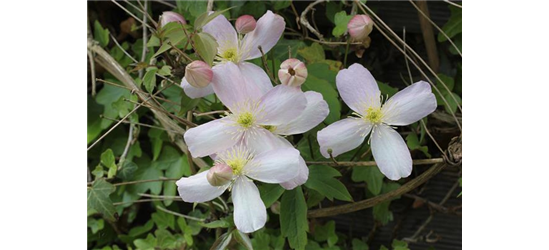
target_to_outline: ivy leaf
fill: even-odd
[[[193,41],[195,45],[196,52],[204,59],[204,61],[210,65],[212,65],[217,52],[218,45],[215,39],[210,34],[206,33],[198,33],[192,37]]]
[[[130,180],[133,176],[135,172],[138,168],[136,164],[128,160],[125,160],[122,167],[121,168],[117,175],[117,177],[122,179],[123,180]]]
[[[337,13],[336,13],[334,17],[334,21],[336,25],[332,31],[332,35],[335,37],[338,37],[344,34],[347,30],[347,26],[349,22],[352,18],[353,16],[348,15],[347,16],[346,11],[341,11]]]
[[[154,67],[150,68],[148,68],[143,78],[143,82],[146,89],[149,93],[152,93],[156,85],[156,74],[158,70],[158,68]]]
[[[360,166],[358,167],[353,167],[352,180],[356,182],[366,182],[368,189],[372,194],[377,195],[381,192],[384,176],[380,171],[378,167],[375,166],[371,167]]]
[[[159,210],[151,215],[152,219],[155,223],[159,229],[163,229],[168,228],[175,229],[175,220],[174,215],[173,215]]]
[[[154,250],[157,244],[157,240],[152,234],[148,234],[147,238],[145,239],[137,239],[133,242],[137,248],[137,249],[144,250]]]
[[[96,20],[94,24],[94,36],[95,40],[97,40],[102,47],[106,47],[109,43],[109,35],[110,33],[108,29],[104,29],[98,21]]]
[[[308,229],[307,212],[307,207],[302,189],[299,185],[297,188],[284,192],[281,202],[280,211],[280,216],[281,234],[288,239],[290,246],[295,249],[304,249],[307,244],[307,233]]]
[[[298,54],[304,58],[307,62],[308,63],[320,62],[325,60],[325,53],[323,48],[320,44],[315,42],[316,43],[311,44],[311,46],[302,48],[298,50]]]
[[[115,158],[112,150],[111,149],[107,149],[106,151],[101,154],[101,163],[109,169],[108,172],[108,178],[111,178],[116,175],[117,167],[115,163]]]
[[[263,185],[259,186],[260,195],[266,207],[270,207],[275,201],[277,201],[284,192],[285,189],[280,186],[281,185],[275,184],[261,184]]]
[[[115,221],[116,212],[109,195],[117,189],[114,186],[103,179],[99,179],[95,181],[90,189],[88,189],[87,196],[87,201],[88,209],[94,209],[103,215],[106,219],[111,221]]]
[[[451,16],[447,23],[442,27],[442,29],[446,34],[449,38],[451,38],[458,34],[462,33],[462,9],[454,6],[449,6],[449,7],[451,11]],[[438,33],[438,40],[439,42],[443,42],[447,40],[447,39],[442,33]]]
[[[354,238],[352,241],[352,250],[369,250],[369,249],[368,245],[364,242],[358,239]]]
[[[128,235],[132,237],[136,237],[148,232],[152,229],[154,225],[154,221],[153,220],[149,220],[145,225],[140,226],[136,226],[130,229],[130,230],[128,233]]]
[[[345,185],[338,180],[334,178],[342,175],[335,169],[331,167],[323,165],[311,165],[309,168],[309,178],[305,184],[307,187],[315,190],[327,197],[329,200],[333,200],[334,198],[345,201],[352,201],[352,198],[345,186]]]

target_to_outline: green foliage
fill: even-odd
[[[87,194],[87,202],[88,210],[93,209],[97,211],[103,215],[107,220],[114,221],[116,220],[115,215],[116,212],[113,205],[109,195],[115,191],[115,187],[111,184],[107,182],[103,179],[98,179],[92,184],[91,188],[88,189]]]
[[[96,20],[94,24],[94,39],[99,42],[99,43],[102,47],[106,47],[109,43],[109,35],[110,33],[108,29],[104,29],[98,21]]]
[[[461,104],[461,98],[457,94],[452,92],[454,88],[454,79],[446,75],[440,73],[437,75],[440,80],[437,79],[436,86],[449,105],[450,106],[446,105],[441,96],[437,91],[432,90],[437,100],[438,105],[443,105],[448,113],[454,113],[457,111],[457,107],[458,103]],[[452,97],[453,95],[458,102],[457,104]]]
[[[204,61],[210,65],[212,65],[215,57],[217,53],[217,49],[218,45],[215,39],[210,34],[206,33],[199,33],[194,36],[193,37],[193,41],[196,47],[197,52],[204,60]]]
[[[156,74],[158,70],[158,68],[154,67],[149,67],[147,69],[143,79],[143,83],[146,89],[149,93],[152,93],[156,85]]]
[[[406,141],[408,146],[410,150],[419,150],[425,154],[426,156],[430,158],[431,156],[428,152],[428,147],[426,146],[421,146],[418,137],[415,133],[411,133],[406,137]]]
[[[277,184],[262,184],[259,188],[260,194],[263,201],[266,207],[267,207],[271,206],[274,202],[278,200],[284,192],[284,188]]]
[[[301,186],[294,189],[284,192],[281,202],[280,211],[280,222],[282,235],[287,238],[291,247],[295,249],[304,249],[307,244],[307,233],[309,229],[307,218],[307,207]]]
[[[334,222],[333,220],[328,222],[324,225],[315,227],[315,230],[313,234],[315,241],[320,242],[324,242],[326,241],[330,247],[334,246],[338,241],[338,237],[335,230],[335,220]]]
[[[323,165],[310,165],[309,168],[309,177],[305,185],[308,188],[316,190],[330,200],[333,200],[334,198],[345,201],[352,201],[352,198],[344,184],[340,181],[335,178],[342,175],[335,169],[331,167]]]
[[[336,25],[332,31],[332,35],[335,37],[338,37],[344,34],[347,30],[347,26],[349,22],[352,18],[354,16],[348,15],[347,15],[346,11],[341,11],[337,13],[336,13],[334,17],[335,26]]]
[[[375,167],[353,167],[352,176],[352,180],[356,182],[366,182],[368,190],[373,194],[377,195],[381,192],[384,176],[380,171],[379,168],[374,166]]]
[[[373,207],[373,212],[374,218],[380,222],[384,225],[393,220],[393,215],[389,208],[391,201],[392,200],[389,200],[381,203]],[[381,194],[384,194],[397,189],[400,187],[400,184],[394,182],[386,183],[384,182],[382,186]],[[393,199],[397,199],[399,197],[397,197]]]
[[[446,34],[449,38],[451,38],[458,34],[462,33],[462,9],[454,6],[449,5],[449,7],[451,11],[451,16],[447,23],[442,27],[442,29]],[[438,40],[439,42],[443,42],[447,40],[447,39],[442,33],[438,33]]]

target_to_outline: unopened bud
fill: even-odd
[[[373,22],[371,18],[367,15],[355,15],[349,22],[347,26],[348,31],[351,37],[355,40],[361,40],[366,39],[371,32],[372,32],[374,23]]]
[[[185,78],[190,85],[197,88],[203,88],[207,86],[211,81],[213,77],[213,72],[211,67],[206,63],[202,61],[194,61],[186,66],[185,71]]]
[[[278,76],[282,84],[289,86],[298,87],[302,85],[305,81],[307,77],[308,73],[307,69],[304,63],[299,60],[294,58],[286,59],[280,66],[280,70],[278,72]]]
[[[276,214],[280,214],[280,203],[281,202],[277,201],[273,203],[270,208],[273,213]]]
[[[236,21],[235,26],[238,33],[242,34],[246,34],[254,30],[256,26],[256,21],[253,16],[249,15],[242,15],[244,16],[240,16]]]
[[[160,17],[160,26],[163,27],[170,22],[178,22],[182,24],[182,25],[186,25],[187,24],[183,16],[175,12],[169,11],[165,11]]]
[[[209,183],[213,186],[222,186],[230,182],[231,181],[233,176],[231,167],[226,164],[220,163],[216,163],[209,171],[207,174],[207,179]]]

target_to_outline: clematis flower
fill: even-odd
[[[256,26],[256,21],[253,16],[249,15],[245,15],[241,16],[236,20],[235,25],[237,32],[241,34],[246,34],[254,30]]]
[[[367,15],[362,14],[364,15],[355,15],[349,22],[347,26],[349,34],[354,40],[363,40],[367,39],[368,35],[372,32],[374,23],[373,22],[371,18]]]
[[[325,119],[329,112],[327,103],[323,99],[321,94],[311,91],[303,93],[299,88],[282,85],[276,86],[263,95],[255,83],[247,83],[244,77],[235,64],[231,62],[219,66],[218,70],[214,72],[214,86],[220,100],[229,108],[230,112],[227,116],[190,129],[183,135],[192,155],[197,158],[211,155],[231,147],[238,143],[243,143],[250,148],[276,149],[283,147],[293,147],[288,141],[280,136],[303,133],[313,128]],[[299,174],[295,179],[281,185],[288,189],[292,189],[306,181],[308,176],[308,169],[300,156]]]
[[[329,158],[328,150],[331,149],[333,157],[352,150],[362,144],[366,136],[370,134],[371,149],[374,158],[380,170],[388,179],[395,180],[409,176],[412,170],[412,159],[406,144],[401,136],[390,126],[403,126],[416,122],[434,111],[437,106],[435,97],[432,93],[430,85],[423,81],[417,82],[395,94],[382,105],[380,91],[375,80],[369,71],[361,65],[355,63],[348,68],[340,71],[336,78],[336,85],[343,100],[350,108],[356,112],[357,117],[350,117],[334,123],[318,132],[317,136],[320,146],[320,151],[324,157]]]
[[[206,63],[202,61],[196,61],[192,62],[186,66],[185,71],[185,76],[189,84],[197,88],[202,88],[207,86],[211,81],[213,77],[213,72],[210,66]]]
[[[281,64],[279,69],[278,74],[281,84],[285,85],[298,87],[302,85],[305,81],[307,77],[308,73],[307,69],[304,63],[299,60],[294,58],[291,58],[286,60]]]
[[[160,26],[163,27],[168,23],[171,22],[178,22],[182,24],[182,25],[186,25],[186,22],[183,16],[178,13],[170,11],[164,11],[160,18]]]
[[[261,228],[265,225],[267,216],[266,208],[260,196],[258,189],[252,180],[277,184],[291,179],[295,177],[297,173],[295,170],[299,160],[299,151],[293,148],[282,148],[274,150],[252,150],[241,144],[218,154],[216,161],[216,166],[228,166],[232,172],[232,179],[224,185],[218,186],[212,186],[207,177],[213,169],[202,172],[187,178],[181,178],[177,183],[179,194],[184,201],[189,202],[205,202],[216,198],[222,194],[227,189],[231,190],[232,201],[234,205],[234,221],[236,226],[241,232],[250,233],[255,231]]]
[[[279,40],[285,28],[285,23],[282,17],[271,12],[267,11],[257,22],[254,30],[248,33],[243,37],[239,36],[234,28],[231,24],[223,15],[219,15],[203,27],[203,32],[208,33],[214,37],[219,45],[215,65],[213,69],[214,73],[220,65],[230,62],[236,64],[249,83],[253,82],[259,86],[263,94],[267,92],[272,86],[270,79],[263,69],[252,63],[245,61],[261,57],[261,53],[258,47],[261,46],[264,53],[270,51]],[[212,85],[216,85],[215,81],[203,88],[197,88],[190,85],[184,77],[181,85],[188,96],[192,98],[199,98],[214,93],[219,94]]]

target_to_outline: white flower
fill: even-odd
[[[435,97],[432,93],[430,85],[426,82],[422,81],[413,84],[394,95],[382,106],[380,91],[375,80],[369,71],[361,65],[355,63],[348,68],[340,71],[336,78],[337,87],[344,102],[353,110],[358,117],[347,118],[334,123],[317,133],[321,152],[324,157],[329,158],[328,149],[331,149],[333,157],[352,150],[362,144],[366,136],[371,133],[370,137],[372,154],[380,170],[388,179],[395,180],[409,176],[412,170],[412,159],[406,144],[402,138],[391,126],[403,126],[416,122],[434,111],[437,106]]]
[[[236,64],[245,77],[248,82],[253,82],[257,86],[263,95],[272,88],[272,84],[268,76],[263,69],[252,63],[245,61],[261,57],[261,53],[257,46],[261,46],[264,53],[268,53],[280,39],[285,27],[285,23],[282,17],[271,12],[267,11],[257,22],[255,29],[247,34],[241,39],[232,25],[223,15],[219,15],[203,27],[203,32],[210,34],[215,38],[218,44],[217,65],[212,68],[214,72],[222,65],[228,62]],[[215,79],[207,86],[203,88],[197,88],[190,85],[184,77],[181,85],[188,96],[192,98],[199,98],[214,93],[219,94],[215,87],[216,84]]]
[[[273,183],[275,184],[287,181],[293,178],[297,175],[296,169],[299,162],[299,151],[293,148],[282,148],[274,150],[264,150],[260,148],[254,151],[250,150],[242,144],[233,147],[223,152],[219,153],[216,160],[216,164],[221,165],[226,165],[231,168],[233,177],[231,181],[224,185],[218,186],[212,186],[207,179],[208,174],[212,169],[202,172],[187,178],[181,178],[177,183],[179,194],[184,201],[189,202],[204,202],[209,201],[221,195],[224,191],[228,189],[232,191],[232,200],[234,204],[234,221],[236,226],[241,232],[250,233],[262,228],[265,224],[267,216],[266,208],[260,196],[258,189],[251,179],[267,183]]]
[[[183,136],[193,157],[203,157],[217,153],[233,146],[238,143],[242,142],[250,148],[276,149],[282,147],[293,147],[290,143],[278,135],[289,135],[303,133],[313,128],[325,119],[329,112],[327,103],[323,100],[322,95],[316,92],[310,91],[304,93],[298,88],[283,85],[279,85],[273,88],[264,95],[256,88],[256,84],[248,83],[236,65],[232,63],[221,64],[214,74],[215,87],[219,98],[231,111],[226,117],[206,123],[194,128],[189,129]],[[305,161],[300,159],[299,174],[298,178],[282,185],[286,188],[291,190],[297,185],[301,185],[307,180],[308,172]]]

